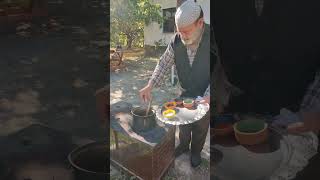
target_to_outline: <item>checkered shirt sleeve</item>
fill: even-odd
[[[164,53],[160,58],[152,75],[150,81],[153,87],[158,87],[163,83],[164,79],[165,76],[174,64],[174,51],[170,43],[167,47],[166,51]]]

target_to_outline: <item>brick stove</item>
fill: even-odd
[[[116,104],[111,106],[111,113],[110,126],[111,130],[110,145],[110,156],[111,162],[114,166],[118,167],[127,172],[138,177],[139,179],[150,180],[156,180],[161,179],[170,166],[174,164],[175,133],[175,126],[170,125],[166,125],[159,121],[156,121],[155,127],[147,131],[136,132],[132,129],[133,121],[133,116],[129,110],[133,107],[127,103]]]

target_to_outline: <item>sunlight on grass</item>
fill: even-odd
[[[160,57],[161,56],[157,57],[144,57],[144,53],[145,53],[143,48],[136,48],[138,49],[124,50],[123,60],[124,58],[124,60],[137,61],[158,61]]]
[[[144,55],[144,49],[142,48],[140,48],[138,49],[124,50],[124,58],[126,59],[130,59],[140,57]]]

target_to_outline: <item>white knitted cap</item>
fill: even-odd
[[[177,9],[175,16],[175,22],[178,28],[179,27],[184,27],[190,25],[196,21],[199,17],[200,16],[201,8],[198,4],[191,0],[186,0],[188,1],[183,2]]]

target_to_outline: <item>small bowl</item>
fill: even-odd
[[[175,101],[173,102],[176,102],[176,105],[179,106],[183,104],[183,102],[182,98],[177,98],[173,100]]]
[[[175,117],[176,113],[175,110],[171,109],[170,109],[163,111],[162,115],[165,117],[170,119],[171,118]]]
[[[211,129],[211,133],[212,131],[213,135],[220,136],[225,136],[229,135],[233,133],[233,124],[231,123],[220,123],[218,124],[212,128]]]
[[[174,109],[176,106],[176,102],[174,101],[170,102],[168,102],[164,104],[165,109]]]
[[[253,145],[260,144],[266,141],[268,137],[268,124],[266,123],[264,123],[264,128],[256,132],[242,132],[238,130],[238,123],[240,122],[238,122],[234,124],[233,127],[235,133],[235,137],[239,144],[248,145]]]
[[[184,101],[183,99],[183,104],[185,108],[192,108],[194,104],[194,100],[190,99],[185,99]],[[191,101],[191,103],[189,102],[185,102],[187,101]]]

